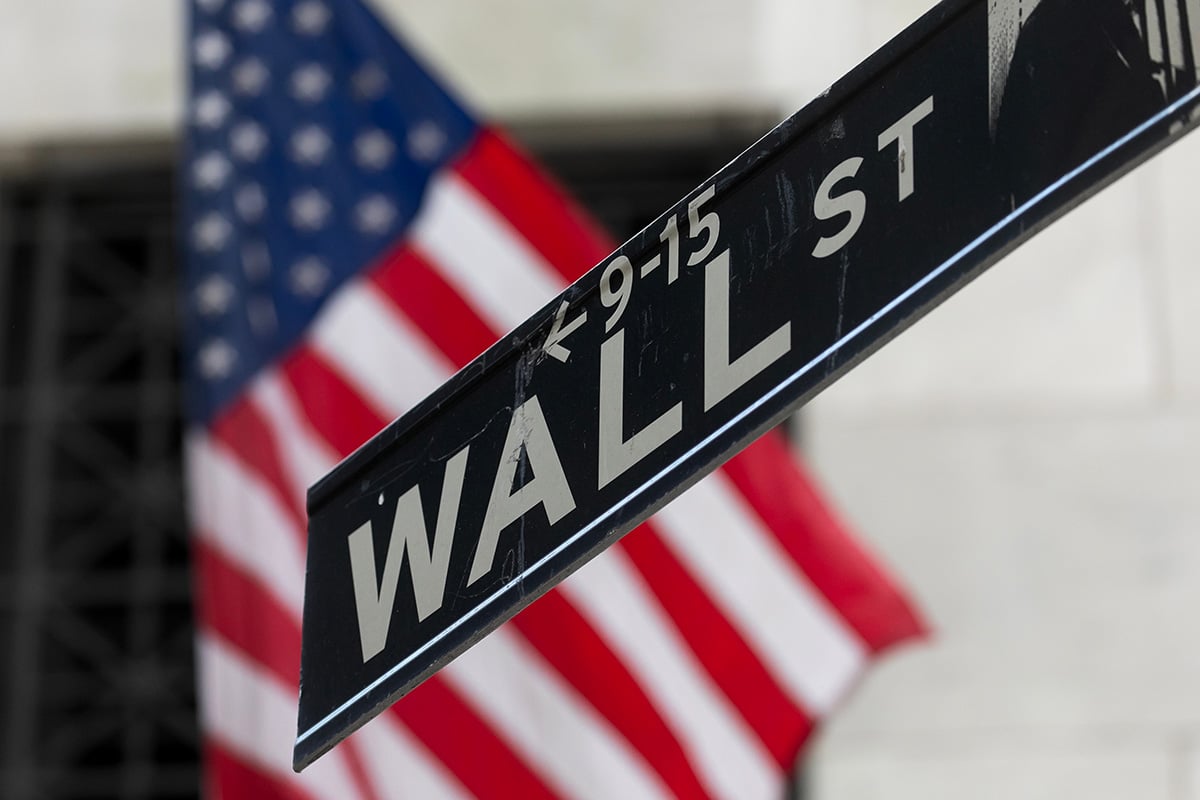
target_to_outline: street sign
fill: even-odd
[[[1042,227],[1195,125],[1200,99],[1187,3],[1176,0],[1175,33],[1140,18],[1142,4],[1109,0],[946,0],[805,109],[788,119],[406,415],[388,427],[311,489],[299,726],[293,763],[302,768],[738,451]]]

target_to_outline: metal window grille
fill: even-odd
[[[181,497],[175,301],[170,180],[162,169],[91,177],[52,177],[7,184],[0,201],[0,507],[5,534],[0,540],[0,627],[7,645],[3,668],[3,796],[13,798],[94,797],[163,798],[195,796],[198,779],[188,549]]]

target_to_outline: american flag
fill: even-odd
[[[609,253],[610,245],[501,133],[476,121],[403,47],[361,0],[193,0],[189,36],[191,85],[184,165],[188,399],[187,455],[198,592],[198,651],[208,797],[242,798],[781,797],[801,744],[882,650],[920,632],[919,620],[894,584],[845,532],[776,436],[765,437],[299,775],[289,769],[295,730],[308,485]]]

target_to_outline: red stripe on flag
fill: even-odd
[[[380,411],[371,407],[346,381],[336,369],[309,347],[300,347],[281,363],[281,373],[289,384],[311,424],[336,451],[343,456],[352,452],[382,429],[390,420]]]
[[[342,744],[341,750],[351,778],[363,800],[381,800],[379,792],[377,791],[364,763],[362,755],[359,751],[358,743],[353,736]]]
[[[428,747],[469,791],[481,800],[519,798],[531,800],[556,797],[549,788],[467,704],[438,677],[434,676],[423,683],[391,707],[390,711]]]
[[[206,797],[231,800],[238,798],[253,798],[257,800],[319,800],[311,794],[290,783],[285,782],[246,762],[210,738],[206,738],[204,746],[206,769]]]
[[[707,796],[678,741],[665,724],[652,703],[627,669],[590,625],[557,590],[552,590],[514,618],[511,623],[538,651],[555,670],[638,750],[676,796],[682,798],[703,798]]]
[[[892,580],[863,549],[816,491],[812,480],[801,468],[780,435],[769,432],[724,466],[725,472],[791,558],[874,653],[901,641],[926,634],[924,625]]]
[[[270,593],[198,536],[194,538],[192,552],[199,578],[197,607],[201,622],[289,685],[298,685],[300,657],[300,636],[292,612],[280,605]]]
[[[546,262],[569,282],[573,282],[606,257],[613,249],[607,237],[577,209],[562,191],[511,144],[495,132],[484,129],[453,168],[486,200],[542,255]]]
[[[218,417],[212,426],[212,436],[226,445],[243,463],[261,476],[274,491],[280,503],[294,522],[297,530],[305,531],[307,520],[303,507],[299,505],[291,490],[279,457],[279,449],[271,428],[249,401],[247,395],[242,395]]]
[[[396,307],[423,331],[432,342],[458,367],[464,366],[494,343],[498,337],[482,320],[475,311],[433,267],[410,248],[402,247],[391,252],[379,267],[370,274],[370,278]]]
[[[778,683],[736,629],[660,538],[650,522],[632,531],[616,547],[623,548],[683,637],[699,662],[753,730],[783,769],[790,769],[798,748],[811,732],[811,720]]]

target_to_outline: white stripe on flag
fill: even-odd
[[[594,626],[637,679],[684,748],[702,780],[713,794],[733,800],[773,797],[780,785],[781,775],[757,737],[699,665],[655,599],[620,549],[610,549],[563,583],[560,588]]]
[[[665,541],[743,634],[778,681],[807,710],[821,714],[828,712],[847,690],[866,662],[865,646],[796,567],[722,473],[716,471],[662,509],[654,520]]]
[[[452,363],[429,343],[423,332],[400,313],[366,280],[354,280],[335,295],[314,324],[310,337],[313,346],[327,361],[356,386],[369,402],[390,397],[390,405],[376,407],[377,411],[393,417],[411,408],[450,377],[455,371]]]
[[[202,431],[191,431],[185,444],[191,516],[196,533],[272,592],[285,607],[299,611],[302,606],[305,573],[302,540],[292,521],[279,505],[275,495],[256,474],[246,468],[221,444]]]
[[[435,798],[439,800],[470,800],[471,795],[441,763],[418,739],[390,715],[384,712],[353,735],[351,740],[358,748],[371,783],[379,800],[415,800],[419,798]]]
[[[293,502],[298,502],[298,508],[304,509],[308,487],[325,475],[339,459],[334,451],[310,432],[311,428],[292,391],[275,368],[268,368],[253,382],[249,391],[249,399],[259,410],[262,418],[271,429],[279,451],[279,459],[288,481]]]
[[[440,673],[473,704],[474,708],[561,794],[567,797],[589,799],[666,797],[669,793],[639,755],[583,699],[579,698],[524,640],[503,627],[490,634]]]
[[[507,332],[519,325],[550,300],[565,286],[565,282],[524,239],[468,184],[454,172],[446,170],[431,181],[422,208],[412,227],[412,240],[429,262],[453,284],[457,290],[495,330]]]
[[[331,751],[299,775],[291,770],[291,738],[282,734],[294,729],[296,716],[295,689],[284,685],[217,637],[202,631],[197,638],[197,657],[201,686],[200,697],[202,721],[206,735],[212,737],[240,758],[283,782],[295,785],[323,800],[340,800],[360,797],[341,753]]]

